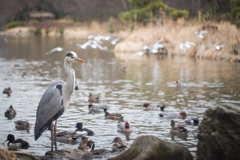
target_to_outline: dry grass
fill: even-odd
[[[18,160],[18,157],[16,156],[17,154],[20,158],[21,159],[34,159],[33,155],[30,153],[18,151],[9,151],[5,143],[0,143],[0,144],[4,145],[5,148],[1,148],[0,146],[0,159],[9,160]]]
[[[215,59],[222,58],[230,60],[237,58],[237,57],[233,55],[233,47],[240,43],[240,32],[235,26],[228,23],[216,24],[210,24],[218,27],[218,31],[214,33],[210,30],[208,34],[205,34],[203,39],[198,38],[195,33],[195,31],[201,31],[204,24],[196,22],[172,22],[168,21],[163,26],[159,27],[154,27],[151,25],[147,27],[141,27],[135,30],[124,40],[117,44],[114,50],[116,52],[134,52],[141,51],[144,45],[152,44],[158,40],[163,37],[165,45],[167,49],[169,54],[180,54],[188,56],[194,56],[200,58],[213,58]],[[187,49],[181,50],[179,44],[187,42],[190,41],[196,43],[196,46],[191,46],[193,47]],[[214,44],[217,45],[223,44],[228,46],[223,48],[219,51],[212,47],[207,47],[205,44]],[[201,43],[204,41],[205,45]]]
[[[18,160],[18,159],[15,154],[11,152],[8,150],[6,145],[4,144],[6,143],[0,143],[1,144],[3,144],[5,148],[4,150],[4,148],[0,148],[0,158],[4,159],[5,160]]]

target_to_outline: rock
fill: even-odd
[[[205,112],[204,117],[199,127],[199,132],[198,137],[199,141],[197,147],[197,160],[226,160],[224,159],[232,160],[239,159],[240,155],[240,107],[232,104],[224,104],[217,107],[211,107]]]
[[[141,136],[136,139],[133,143],[131,147],[120,155],[119,156],[108,159],[109,160],[130,160],[134,159],[135,160],[167,160],[192,160],[193,158],[188,149],[185,147],[165,141],[161,140],[157,137],[149,135],[145,135],[147,136]]]
[[[62,158],[77,159],[82,159],[86,160],[93,159],[94,157],[92,153],[86,150],[82,150],[74,149],[67,148],[67,149],[58,150],[54,152],[54,154],[50,151],[46,152],[45,155],[46,159],[50,157],[58,158]]]

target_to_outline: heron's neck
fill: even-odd
[[[64,92],[63,93],[65,94],[64,97],[67,101],[68,103],[75,87],[75,72],[71,67],[71,63],[67,62],[66,58],[64,61],[64,68],[67,75],[67,80],[63,88]],[[65,104],[65,106],[69,105],[67,104],[69,103]]]

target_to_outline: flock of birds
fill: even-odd
[[[110,151],[105,149],[95,149],[95,144],[93,140],[89,140],[87,136],[94,136],[94,132],[87,128],[83,128],[83,123],[77,123],[75,127],[78,128],[73,132],[66,131],[55,133],[55,137],[52,133],[51,136],[52,146],[54,141],[56,146],[56,141],[63,142],[78,142],[77,140],[81,138],[80,142],[77,149],[84,150],[90,150],[91,153],[96,156],[98,155],[111,154],[115,152],[122,152],[128,148],[128,144],[123,142],[120,137],[116,137],[112,142],[113,144]],[[172,128],[170,130],[170,134],[187,134],[189,131],[182,126],[178,126],[176,127],[173,119],[179,118],[184,119],[186,123],[191,124],[189,123],[198,124],[200,120],[194,116],[189,116],[183,111],[179,113],[168,113],[162,112],[158,115],[162,118],[171,119],[171,124]],[[104,111],[106,119],[109,119],[123,121],[123,116],[119,113],[110,113],[106,111],[109,109],[106,105],[96,104],[100,102],[100,98],[99,95],[93,95],[90,93],[88,99],[89,103],[89,112],[100,112]],[[14,135],[10,134],[7,137],[8,145],[12,148],[16,148],[20,147],[26,149],[31,146],[29,143],[21,139],[15,139]],[[130,121],[125,121],[127,122],[121,123],[121,122],[117,124],[118,132],[129,133],[133,132]],[[14,122],[17,130],[25,130],[29,131],[31,127],[30,122],[24,121],[19,120]],[[147,110],[157,110],[164,111],[166,105],[144,103],[142,107]],[[14,118],[17,114],[12,105],[5,111],[5,117],[10,119]],[[12,94],[11,86],[3,90],[3,94]],[[53,127],[51,123],[51,125],[46,125],[45,130],[49,130],[53,132],[51,127]],[[176,87],[183,85],[178,79],[176,82]],[[57,106],[47,106],[53,109]],[[75,85],[75,90],[79,89],[77,85]],[[37,115],[37,117],[35,126],[39,120]],[[57,85],[55,88],[59,90]],[[43,94],[47,94],[48,89],[47,91]],[[40,106],[37,107],[41,110]],[[39,104],[41,106],[41,100]],[[93,102],[96,105],[92,105]],[[54,114],[51,118],[54,118]],[[51,151],[53,152],[53,146]],[[43,118],[47,118],[46,116]],[[36,138],[36,132],[35,135]]]
[[[136,56],[141,56],[146,53],[152,53],[154,54],[159,53],[159,49],[164,49],[165,47],[164,43],[160,43],[164,40],[162,39],[160,39],[153,44],[143,46],[142,51],[137,52],[133,55],[132,55],[130,59],[135,57]],[[186,48],[190,48],[191,46],[195,46],[197,45],[193,42],[190,42],[188,41],[184,43],[180,43],[179,45],[181,50],[184,50]],[[206,44],[202,42],[202,44],[207,45],[209,47],[213,47],[217,50],[219,51],[220,50],[224,47],[226,47],[229,45],[220,45]],[[195,31],[196,36],[201,39],[204,38],[203,35],[203,34],[207,34],[209,32],[205,30],[203,30],[199,32]]]
[[[70,42],[71,45],[74,45],[82,49],[88,49],[88,48],[104,50],[108,50],[108,47],[106,46],[102,46],[104,40],[105,41],[109,41],[112,45],[116,45],[117,43],[120,39],[121,38],[114,38],[110,36],[103,36],[99,35],[99,36],[90,35],[87,37],[88,41],[82,44],[74,43],[75,42]],[[56,52],[67,51],[67,50],[61,47],[56,47],[45,53],[47,55],[51,53]]]
[[[66,141],[75,141],[81,137],[81,141],[79,144],[78,149],[91,149],[91,151],[99,155],[98,151],[103,151],[102,149],[98,150],[94,150],[95,145],[93,141],[88,139],[85,135],[93,136],[94,132],[89,129],[83,127],[83,123],[77,123],[76,126],[77,129],[73,132],[69,132],[67,131],[56,133],[57,121],[59,117],[63,114],[69,104],[70,99],[72,94],[75,89],[78,89],[75,78],[75,71],[71,68],[72,63],[78,62],[85,63],[85,61],[79,58],[75,52],[71,51],[66,54],[64,61],[64,68],[67,75],[67,81],[57,81],[51,84],[46,90],[41,98],[37,109],[36,120],[34,130],[34,139],[37,140],[46,130],[50,130],[51,134],[51,152],[55,153],[54,152],[53,147],[55,144],[55,151],[57,151],[57,141],[65,140]],[[104,105],[95,105],[91,104],[94,102],[96,103],[100,101],[99,96],[95,96],[89,93],[89,111],[94,112],[104,111],[106,119],[120,120],[123,121],[123,116],[118,113],[111,113],[107,112],[108,107]],[[166,113],[160,113],[159,116],[165,118],[173,119],[176,118],[184,118],[186,123],[191,123],[198,124],[199,121],[197,117],[193,117],[189,116],[184,112],[168,114]],[[8,141],[8,146],[13,145],[18,147],[27,148],[31,145],[29,143],[21,139],[15,139],[14,135],[9,134],[6,141]],[[125,150],[127,148],[127,144],[122,141],[120,137],[116,137],[113,141],[112,152]],[[118,132],[129,133],[133,132],[130,121],[127,121],[123,123],[118,123]],[[109,40],[112,38],[110,36],[106,37],[102,36],[88,36],[89,41],[81,45],[85,45],[87,43],[92,43],[92,45],[98,43],[102,40]],[[171,127],[170,133],[182,134],[186,134],[189,132],[183,127],[179,126],[175,128],[175,122],[172,120],[171,123],[172,129]],[[165,106],[158,104],[152,104],[144,103],[143,108],[147,110],[164,110]],[[23,129],[29,131],[31,125],[26,121],[15,121],[16,129]],[[5,111],[5,116],[9,118],[14,118],[17,114],[12,105]],[[148,48],[152,52],[157,49],[165,46],[160,42],[162,42],[162,38]],[[10,95],[12,92],[11,87],[3,89],[3,93]],[[112,44],[116,44],[119,39],[112,40]],[[176,81],[176,86],[180,86],[181,84],[179,80]],[[56,51],[61,51],[61,48],[57,48]],[[48,51],[47,54],[48,54],[54,51]]]

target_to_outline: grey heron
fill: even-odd
[[[57,81],[51,84],[47,89],[43,95],[40,101],[37,109],[35,126],[34,131],[34,137],[36,141],[40,136],[41,136],[44,131],[50,127],[51,133],[51,150],[53,153],[53,121],[55,121],[54,131],[55,139],[55,150],[57,150],[56,137],[56,133],[57,119],[61,116],[68,105],[70,100],[70,98],[74,90],[75,86],[75,71],[71,68],[71,64],[74,62],[83,62],[84,64],[84,60],[78,58],[76,53],[72,51],[70,51],[66,56],[64,60],[64,68],[67,75],[67,80],[66,82],[62,81]]]
[[[202,39],[203,38],[203,34],[205,34],[209,32],[205,30],[201,31],[198,33],[196,30],[195,33],[197,36],[197,37]]]

